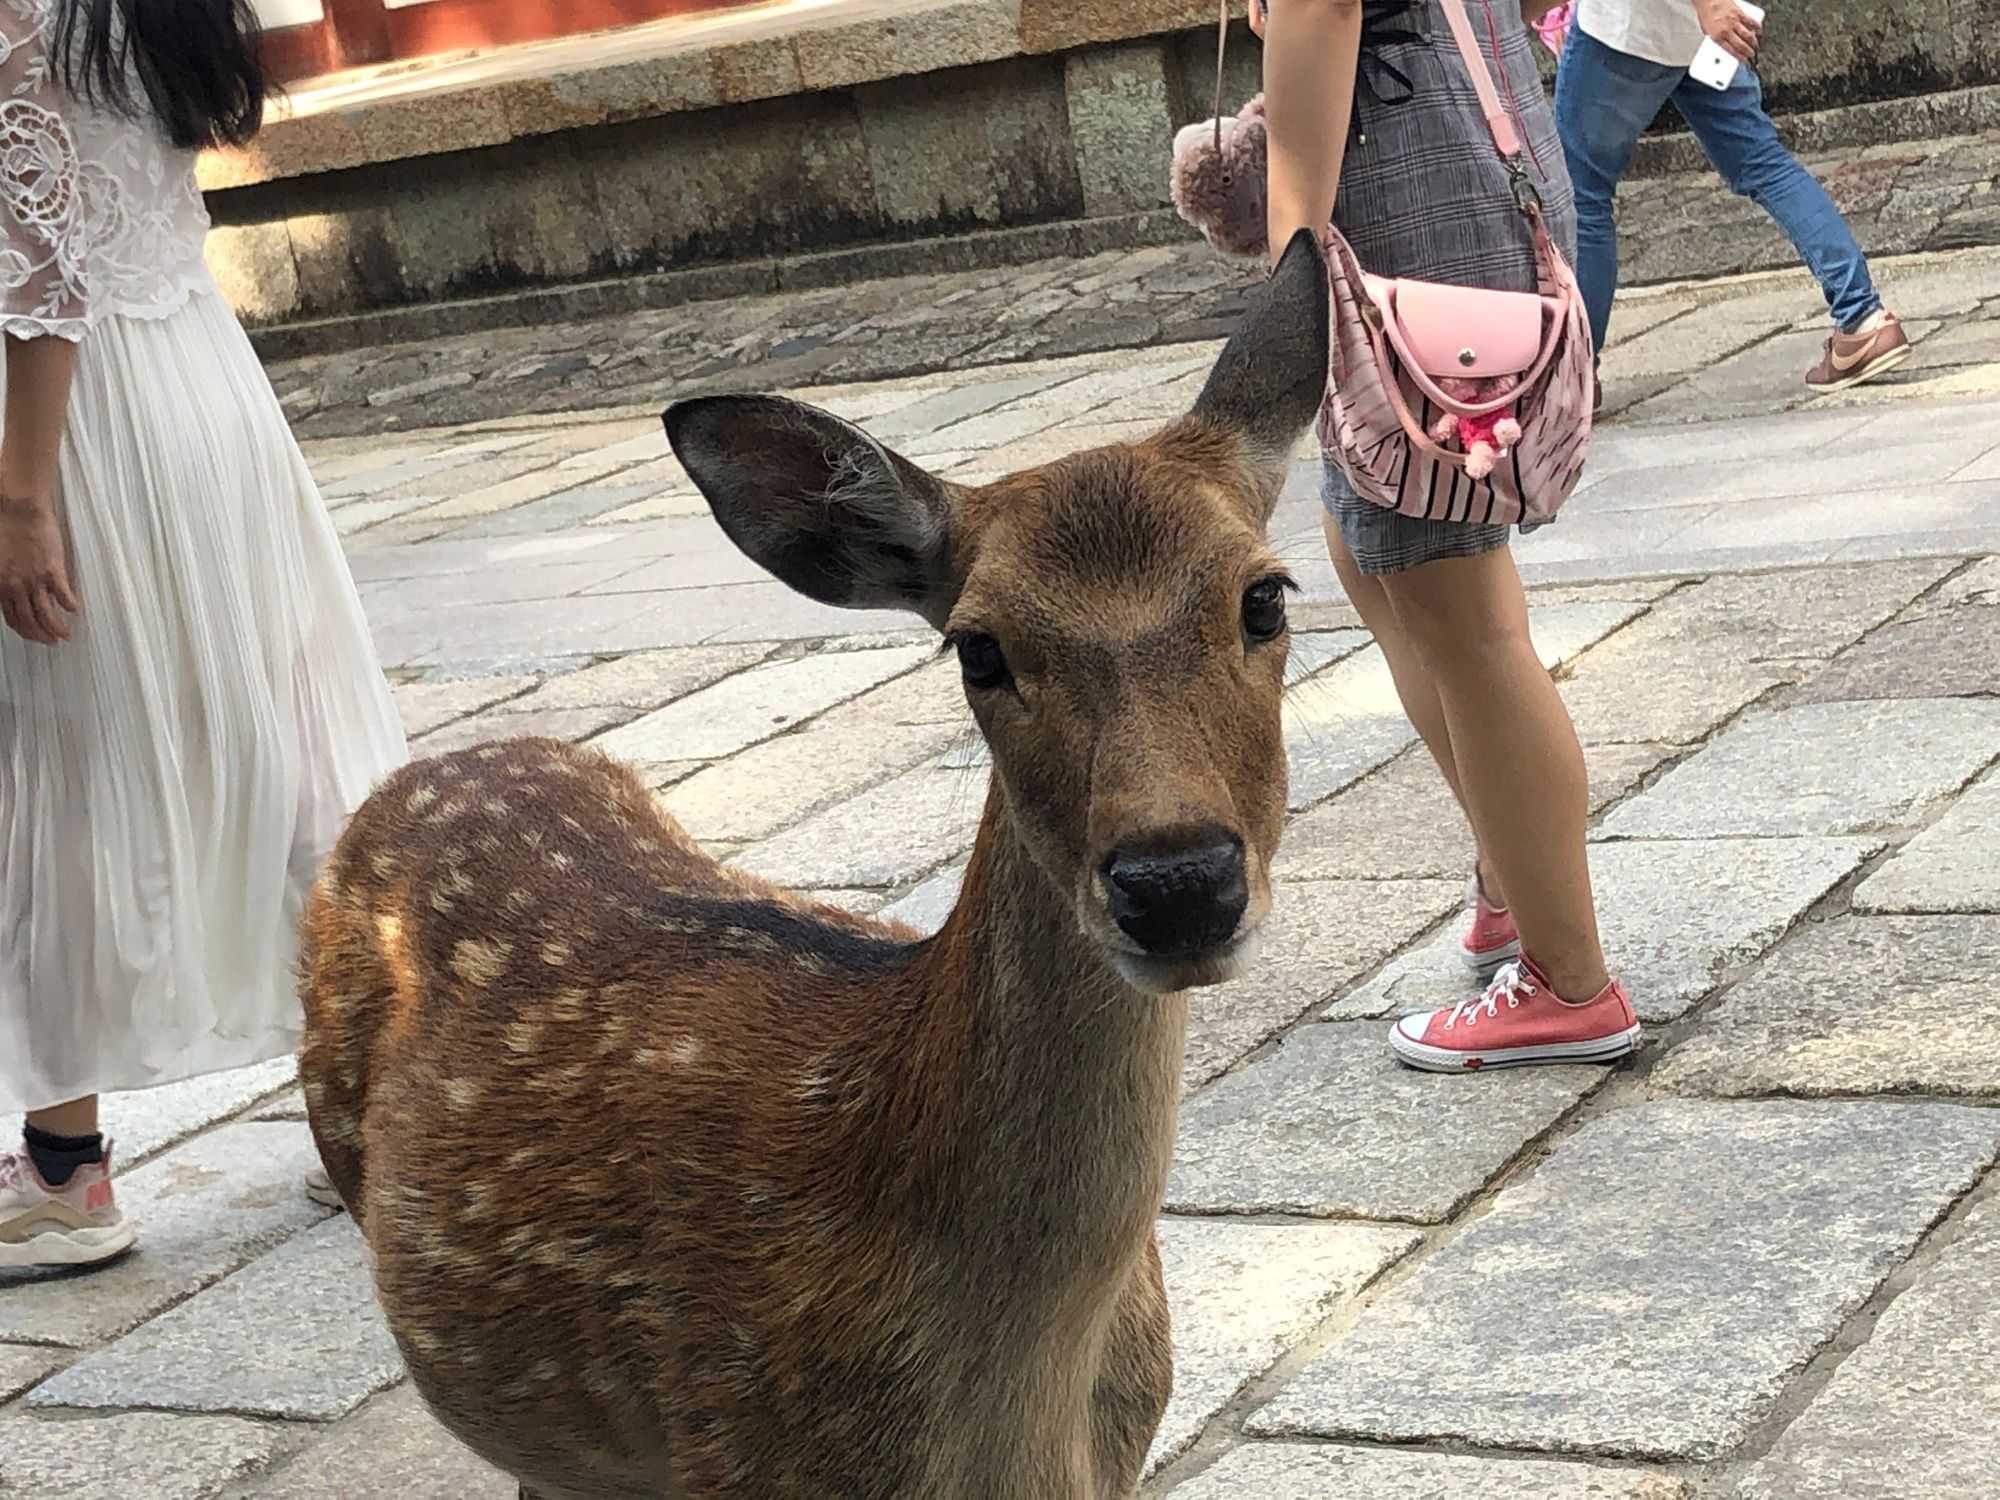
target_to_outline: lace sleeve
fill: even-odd
[[[0,0],[0,332],[25,340],[53,335],[80,342],[88,328],[87,246],[82,214],[83,174],[71,132],[64,116],[65,99],[53,73],[48,44],[49,0]]]

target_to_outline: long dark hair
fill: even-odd
[[[259,27],[250,0],[61,0],[52,49],[60,80],[70,94],[133,119],[149,112],[169,141],[183,149],[245,144],[261,127],[268,84],[258,47]],[[135,77],[145,96],[143,105],[133,94]]]

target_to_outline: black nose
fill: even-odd
[[[1249,900],[1243,842],[1215,828],[1172,840],[1147,840],[1143,844],[1114,850],[1103,865],[1101,875],[1112,914],[1122,931],[1150,954],[1162,957],[1186,956],[1218,947],[1234,936]]]

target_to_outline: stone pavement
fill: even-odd
[[[682,273],[681,280],[770,293],[635,311],[622,305],[634,289],[625,282],[500,298],[483,310],[534,325],[441,336],[457,315],[449,308],[397,314],[415,340],[277,363],[272,377],[302,436],[332,436],[413,427],[630,406],[656,408],[671,395],[882,379],[1209,339],[1227,332],[1257,271],[1222,259],[1164,211],[1122,233],[1169,242],[1026,264],[886,277],[880,267],[907,267],[910,247],[872,247],[804,260],[715,267]],[[1871,254],[1882,258],[2000,244],[2000,129],[1940,139],[1806,153]],[[1795,265],[1796,253],[1756,205],[1733,196],[1705,164],[1698,171],[1634,178],[1620,190],[1626,276],[1633,287]],[[1685,364],[1647,363],[1649,380],[1699,370],[1727,351],[1748,350],[1824,320],[1823,303],[1795,276],[1796,292],[1746,310],[1722,349],[1685,350]],[[1995,260],[1959,260],[1987,268],[1961,280],[1971,306],[1993,298]],[[924,248],[926,260],[986,254],[974,235]],[[1662,317],[1696,306],[1711,290],[1675,290],[1650,305]],[[275,348],[333,336],[331,324],[259,336]],[[1692,143],[1669,141],[1677,166]],[[1048,226],[1052,246],[1075,226]]]
[[[1609,945],[1651,1027],[1632,1065],[1449,1079],[1399,1072],[1382,1043],[1387,1017],[1462,994],[1449,945],[1470,849],[1440,783],[1398,712],[1381,656],[1337,597],[1304,464],[1274,528],[1303,582],[1286,725],[1294,785],[1274,937],[1254,975],[1193,998],[1183,1123],[1163,1233],[1179,1365],[1149,1484],[1178,1500],[1418,1500],[1984,1500],[2000,1467],[2000,1025],[2000,424],[2000,325],[1990,320],[1991,258],[1965,256],[1894,266],[1889,282],[1926,346],[1898,380],[1784,414],[1819,335],[1796,283],[1761,281],[1628,302],[1609,372],[1622,417],[1598,438],[1590,483],[1556,527],[1522,542],[1537,637],[1585,740],[1595,812],[1592,855]],[[590,738],[644,766],[670,808],[719,856],[857,908],[935,924],[950,901],[979,808],[983,758],[954,671],[907,620],[824,611],[761,579],[726,546],[668,457],[654,416],[613,414],[312,443],[419,754],[521,732]],[[446,1438],[416,1401],[371,1303],[358,1238],[299,1191],[311,1149],[288,1061],[109,1102],[142,1250],[96,1275],[0,1282],[0,1497],[100,1500],[508,1500],[513,1489]],[[1212,351],[1188,344],[813,392],[931,466],[971,479],[1145,429],[1186,405]]]

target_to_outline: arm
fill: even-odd
[[[55,498],[65,417],[86,310],[82,270],[64,250],[76,198],[77,158],[62,112],[63,99],[51,76],[44,37],[12,7],[1,19],[8,45],[0,62],[0,123],[9,139],[30,143],[34,149],[0,156],[0,327],[5,329],[6,391],[4,427],[0,427],[0,620],[28,640],[51,646],[70,637],[70,618],[77,610]]]
[[[1321,235],[1332,216],[1352,114],[1362,26],[1361,0],[1280,0],[1271,7],[1266,24],[1263,72],[1268,136],[1268,224],[1271,255],[1279,258],[1300,227]]]

